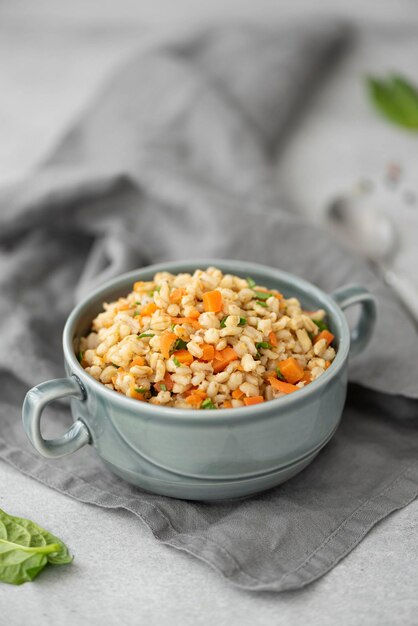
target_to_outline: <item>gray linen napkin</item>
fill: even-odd
[[[79,500],[109,508],[127,508],[145,522],[158,540],[206,561],[232,583],[246,589],[278,591],[299,588],[324,574],[349,552],[379,520],[418,496],[417,339],[412,326],[392,295],[365,265],[322,233],[284,210],[274,188],[272,152],[279,149],[300,102],[306,102],[312,84],[324,71],[345,37],[345,31],[333,25],[283,30],[246,26],[217,28],[187,42],[150,51],[124,67],[38,171],[21,184],[0,191],[0,368],[2,373],[0,457],[24,473]],[[368,286],[379,300],[379,321],[370,349],[351,363],[349,396],[341,428],[314,463],[292,481],[247,500],[210,504],[181,501],[145,493],[116,478],[104,468],[91,447],[58,461],[47,461],[35,454],[21,427],[20,406],[27,388],[45,379],[62,376],[61,330],[75,301],[106,278],[144,264],[203,255],[216,258],[237,258],[264,263],[296,273],[329,291],[352,281]],[[46,435],[53,435],[69,426],[69,414],[65,406],[57,406],[45,415]]]

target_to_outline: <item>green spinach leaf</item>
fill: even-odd
[[[0,509],[0,581],[18,585],[31,581],[41,572],[48,563],[56,565],[70,563],[73,557],[69,553],[67,547],[56,537],[30,520],[9,515]]]

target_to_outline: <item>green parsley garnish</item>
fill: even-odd
[[[268,342],[258,342],[255,344],[257,349],[261,349],[262,348],[267,349],[271,349],[272,347],[270,343]]]
[[[136,389],[135,387],[135,392],[142,394],[146,393],[147,389],[146,389],[142,387],[137,387]]]
[[[171,329],[174,330],[176,324],[174,323],[171,324]]]
[[[220,326],[221,328],[225,328],[226,324],[226,321],[228,316],[226,316],[221,319]]]
[[[254,291],[255,296],[260,300],[264,301],[270,298],[272,294],[259,291]]]
[[[152,337],[155,336],[155,333],[143,333],[138,336],[139,340],[140,339],[148,337]]]
[[[160,382],[160,387],[162,391],[167,391],[167,388],[165,384],[161,383]]]
[[[78,361],[81,363],[82,359],[83,359],[84,353],[83,351],[79,351],[76,356],[77,356]]]
[[[252,288],[254,288],[256,286],[256,282],[251,277],[247,277],[247,280],[246,278],[249,287]]]
[[[153,296],[155,292],[159,293],[161,288],[161,286],[159,286],[155,288],[149,292],[148,293],[148,294],[151,298]]]
[[[311,320],[316,324],[320,331],[327,330],[329,330],[327,325],[321,320],[313,320],[315,319]]]
[[[202,402],[200,409],[215,409],[217,408],[213,402],[209,397]]]
[[[172,350],[170,351],[174,352],[181,349],[186,349],[187,347],[187,342],[186,342],[180,338],[178,338],[173,345]]]
[[[266,302],[260,301],[262,300],[257,300],[256,303],[257,304],[262,307],[267,308],[267,306]]]
[[[138,310],[134,312],[134,317],[139,315],[142,313]]]
[[[246,325],[247,321],[246,318],[242,317],[240,317],[240,320],[238,326],[242,326]]]
[[[276,370],[277,375],[278,379],[283,380],[281,381],[285,381],[285,379],[281,372],[279,367],[277,367]]]
[[[174,356],[173,357],[173,361],[176,367],[179,367],[181,364],[179,360]]]
[[[142,303],[139,301],[135,301],[136,306],[137,305],[141,305]]]

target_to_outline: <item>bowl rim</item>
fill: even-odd
[[[148,417],[154,420],[195,424],[208,423],[252,421],[256,415],[261,417],[273,412],[279,417],[281,413],[285,413],[288,408],[293,408],[319,393],[334,379],[345,366],[349,352],[350,342],[350,331],[343,311],[332,297],[315,285],[293,274],[261,264],[235,260],[207,258],[198,258],[157,263],[145,266],[119,275],[103,283],[75,306],[69,315],[65,324],[62,337],[64,357],[71,369],[71,373],[80,379],[84,387],[91,387],[110,404],[122,404],[125,408],[137,413],[140,418]],[[137,400],[111,390],[88,374],[77,360],[73,345],[75,328],[83,312],[99,301],[101,303],[105,293],[126,283],[128,287],[136,280],[145,278],[144,274],[153,274],[157,272],[168,271],[174,273],[189,272],[196,269],[213,266],[224,272],[239,275],[265,277],[268,282],[280,281],[292,284],[319,301],[339,330],[339,346],[334,360],[329,368],[317,379],[296,393],[255,405],[212,411],[159,406]]]

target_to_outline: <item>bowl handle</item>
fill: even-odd
[[[55,400],[66,397],[73,397],[81,400],[85,398],[85,392],[75,375],[71,377],[51,380],[40,384],[32,388],[27,394],[24,401],[22,411],[23,426],[32,444],[41,455],[48,458],[55,458],[70,454],[90,442],[90,434],[86,425],[78,418],[62,437],[47,440],[43,438],[40,427],[41,415],[46,405]]]
[[[361,312],[360,317],[355,327],[351,330],[350,341],[350,355],[353,356],[361,352],[367,345],[372,335],[375,326],[377,310],[376,307],[376,301],[374,297],[366,288],[356,285],[347,285],[335,291],[330,294],[343,310],[357,304],[361,304]]]

